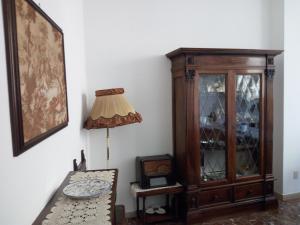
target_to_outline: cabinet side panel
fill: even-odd
[[[174,118],[174,130],[175,128],[174,137],[174,153],[175,157],[176,169],[177,179],[183,183],[185,183],[185,179],[187,174],[186,167],[186,105],[185,82],[185,77],[178,77],[174,79],[174,110],[173,114]]]

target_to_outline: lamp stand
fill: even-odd
[[[109,128],[106,128],[106,135],[107,133],[106,138],[107,151],[107,155],[106,168],[107,170],[109,167],[109,160],[110,156],[109,147],[109,137],[110,139],[109,134]]]

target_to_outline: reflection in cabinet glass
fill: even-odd
[[[260,144],[259,131],[260,125],[260,111],[259,107],[260,101],[260,74],[254,75],[237,75],[236,78],[236,151],[236,165],[237,167],[236,172],[237,177],[242,176],[246,176],[259,174],[259,166]]]
[[[226,151],[225,118],[225,75],[200,75],[199,87],[200,99],[199,97],[200,115],[200,137],[201,171],[201,181],[209,181],[223,179],[226,177]]]

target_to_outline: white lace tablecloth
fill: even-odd
[[[103,195],[99,197],[86,200],[77,200],[71,199],[63,195],[59,198],[55,205],[51,210],[51,213],[47,215],[45,220],[43,221],[42,225],[111,225],[110,211],[111,199],[112,190]],[[71,176],[70,183],[81,180],[86,179],[101,179],[109,182],[113,184],[115,173],[114,169],[107,171],[100,171],[78,172]]]

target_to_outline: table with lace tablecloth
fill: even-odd
[[[33,225],[107,225],[115,225],[115,210],[116,190],[118,171],[115,169],[111,169],[107,170],[97,170],[81,172],[82,171],[71,172],[68,174],[64,181],[54,195],[34,222]],[[103,195],[95,198],[77,200],[66,197],[63,193],[63,189],[66,185],[78,181],[85,179],[99,179],[107,181],[111,184],[111,189]]]

